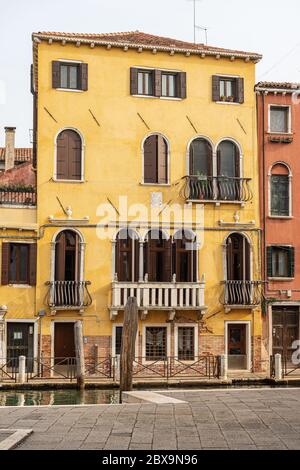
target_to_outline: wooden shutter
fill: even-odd
[[[244,102],[244,78],[238,78],[237,81],[237,99],[238,103],[243,104]]]
[[[161,97],[162,91],[162,72],[159,70],[154,70],[154,96],[159,97]]]
[[[213,76],[212,77],[212,100],[216,102],[216,101],[220,101],[220,77],[215,75]]]
[[[61,84],[60,75],[60,62],[58,61],[52,61],[52,88],[60,88]]]
[[[37,244],[35,243],[29,245],[29,285],[33,286],[36,285],[36,273],[37,253]]]
[[[238,178],[240,177],[240,152],[237,146],[238,145],[232,144],[234,145],[235,161],[235,177]]]
[[[272,260],[273,252],[273,248],[271,247],[267,247],[266,253],[267,261],[266,259],[267,271],[267,277],[269,277],[269,278],[273,276]]]
[[[135,95],[138,94],[138,69],[136,68],[130,68],[130,93],[131,95]]]
[[[293,278],[295,275],[295,248],[293,247],[289,247],[289,277]]]
[[[67,131],[63,131],[57,136],[56,149],[57,154],[56,157],[56,178],[59,179],[67,179],[68,177],[68,135]]]
[[[186,72],[180,72],[178,75],[178,97],[182,99],[186,99],[187,95],[186,75]]]
[[[137,238],[136,240],[132,240],[132,243],[134,247],[134,277],[133,281],[136,282],[138,282],[139,278],[139,245],[140,247],[139,241]]]
[[[56,240],[55,253],[55,280],[58,281],[64,281],[65,279],[65,258],[66,250],[65,237],[65,233],[61,232]]]
[[[172,248],[171,241],[170,239],[168,240],[164,240],[164,252],[163,261],[164,259],[163,266],[163,281],[161,282],[171,282],[172,278]]]
[[[67,179],[76,180],[80,180],[82,171],[82,148],[81,139],[79,135],[74,131],[69,130],[65,132],[69,133],[68,134],[68,174]]]
[[[9,269],[10,247],[10,243],[3,242],[2,245],[2,256],[1,275],[1,284],[6,286],[9,282]]]
[[[157,162],[158,170],[158,183],[161,184],[167,184],[168,182],[168,166],[167,168],[168,160],[168,148],[167,143],[163,137],[161,136],[157,136],[157,156],[158,164]]]
[[[84,63],[80,65],[80,80],[81,90],[86,91],[88,90],[88,64]]]
[[[155,238],[154,240],[150,238],[146,244],[145,249],[146,247],[146,264],[145,275],[147,272],[148,276],[148,280],[151,282],[157,282],[156,275],[157,254],[156,249],[156,242]],[[149,238],[152,235],[150,234],[149,234]]]
[[[233,250],[233,241],[230,236],[227,241],[226,251],[226,255],[227,273],[227,280],[235,280],[233,274],[233,265],[234,261]]]
[[[148,137],[144,143],[144,183],[157,183],[157,135],[153,135]]]

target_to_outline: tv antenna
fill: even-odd
[[[208,39],[208,35],[207,33],[208,29],[207,27],[199,26],[196,23],[196,4],[197,2],[201,2],[204,0],[186,0],[189,1],[193,1],[193,22],[194,38],[194,42],[196,45],[196,34],[197,30],[200,30],[205,32],[205,40],[207,46]]]

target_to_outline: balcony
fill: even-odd
[[[162,282],[149,282],[145,281],[136,283],[130,282],[122,282],[114,281],[112,284],[112,304],[110,309],[112,320],[116,318],[119,310],[124,310],[128,297],[136,297],[138,308],[141,312],[142,319],[145,319],[149,310],[168,311],[170,320],[174,319],[176,311],[183,310],[196,311],[200,313],[208,308],[204,304],[204,290],[205,284],[203,279],[201,282],[192,283]]]
[[[220,301],[226,308],[227,314],[230,310],[237,309],[253,309],[261,304],[262,293],[261,291],[262,281],[224,281],[222,284],[224,285],[224,289]]]
[[[91,295],[88,290],[88,287],[91,283],[88,281],[52,281],[45,284],[49,287],[45,303],[49,306],[51,310],[51,314],[55,315],[57,310],[77,310],[81,313],[83,313],[84,309],[91,305],[92,301]]]
[[[186,176],[184,179],[184,184],[180,192],[183,199],[189,201],[206,203],[204,202],[225,203],[237,203],[242,204],[252,200],[253,196],[249,183],[252,180],[248,178],[240,178],[221,176],[216,177],[202,176]]]
[[[35,188],[30,186],[28,187],[22,187],[0,186],[0,205],[24,206],[36,206],[36,192]]]

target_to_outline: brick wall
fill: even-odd
[[[36,175],[32,168],[31,162],[26,162],[15,167],[5,172],[0,172],[0,184],[18,184],[31,185],[36,186]]]

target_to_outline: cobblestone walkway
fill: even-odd
[[[149,404],[52,407],[0,408],[0,428],[31,428],[34,432],[17,449],[153,449],[158,450],[181,449],[300,449],[300,389],[285,389],[247,390],[223,390],[159,392],[185,401],[189,403],[155,405]]]

